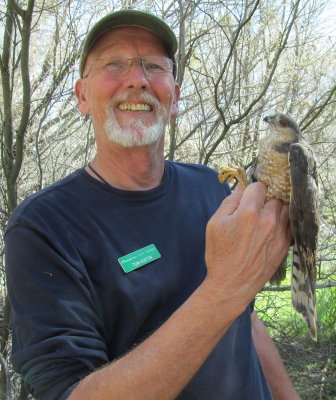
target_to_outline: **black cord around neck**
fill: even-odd
[[[89,162],[88,165],[87,165],[90,170],[105,184],[109,186],[113,186],[107,182],[91,165]],[[166,175],[166,167],[164,167],[164,170],[162,180],[163,181]]]
[[[105,184],[109,186],[111,186],[96,170],[92,167],[90,163],[88,163],[88,167],[101,181]]]

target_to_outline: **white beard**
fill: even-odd
[[[109,139],[110,140],[124,147],[145,146],[157,143],[163,134],[164,132],[164,121],[168,119],[169,110],[159,103],[157,99],[147,93],[143,93],[135,96],[129,92],[123,95],[117,96],[111,100],[107,106],[106,113],[107,117],[105,123],[105,129]],[[138,101],[151,105],[155,114],[155,122],[152,123],[136,118],[131,119],[121,126],[116,117],[114,111],[116,106],[121,102],[125,102],[129,99],[136,99]]]

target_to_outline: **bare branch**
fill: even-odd
[[[276,292],[289,291],[291,290],[291,286],[281,286],[277,287],[271,286],[267,286],[263,288],[262,287],[262,291],[269,291]],[[336,282],[328,282],[318,285],[316,285],[316,289],[323,289],[332,287],[336,287]]]

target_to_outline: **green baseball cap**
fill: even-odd
[[[169,56],[174,61],[174,77],[176,77],[175,55],[178,45],[176,37],[172,29],[160,18],[154,15],[144,11],[131,9],[125,9],[108,14],[94,25],[88,33],[84,41],[80,58],[80,76],[83,77],[84,68],[86,59],[90,51],[99,38],[106,32],[117,27],[129,26],[142,28],[151,32],[155,35],[162,41],[166,48]]]

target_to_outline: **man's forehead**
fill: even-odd
[[[110,30],[104,33],[97,41],[94,45],[90,52],[95,54],[100,53],[111,47],[121,47],[125,44],[129,43],[130,44],[141,43],[145,45],[149,48],[151,47],[154,49],[152,50],[163,51],[167,56],[168,54],[163,43],[156,35],[149,31],[145,29],[136,27],[118,27]]]

